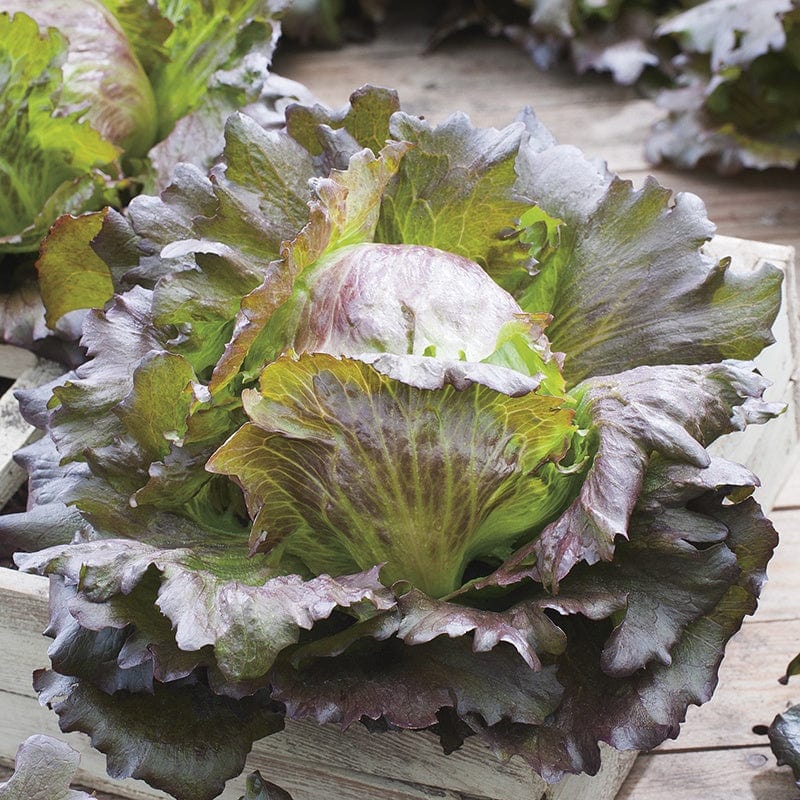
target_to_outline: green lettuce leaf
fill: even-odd
[[[173,128],[176,122],[205,102],[209,86],[218,88],[223,94],[229,89],[242,91],[236,84],[240,77],[230,74],[231,69],[250,70],[256,74],[269,64],[274,46],[272,39],[272,17],[287,4],[281,0],[238,0],[232,3],[201,3],[196,0],[181,0],[174,2],[161,1],[158,5],[160,12],[169,20],[172,29],[161,46],[167,58],[156,63],[150,77],[159,113],[158,139],[163,139]],[[248,65],[248,59],[256,63]]]
[[[277,565],[285,553],[304,562],[314,575],[331,568],[341,575],[380,562],[386,582],[404,580],[437,597],[461,586],[463,572],[472,559],[501,559],[521,536],[537,531],[564,504],[549,464],[562,460],[570,443],[572,415],[557,398],[527,394],[515,399],[478,385],[458,389],[445,377],[438,391],[418,390],[388,378],[359,362],[316,355],[275,362],[262,372],[259,392],[248,390],[243,399],[252,423],[241,428],[209,461],[210,470],[235,476],[245,491],[254,520],[250,549],[266,551]]]
[[[555,317],[547,332],[555,349],[568,353],[564,369],[570,386],[590,376],[611,374],[646,364],[706,364],[728,358],[749,359],[773,341],[769,329],[778,311],[782,273],[769,263],[744,274],[731,271],[728,258],[719,262],[703,254],[700,246],[713,234],[713,225],[706,219],[704,206],[696,196],[683,193],[671,200],[671,193],[649,178],[639,190],[566,146],[552,146],[533,126],[522,166],[526,190],[548,214],[564,220],[559,246],[541,262],[539,273],[518,298],[524,310],[548,311]],[[650,282],[632,279],[636,275],[649,274]],[[652,286],[651,280],[659,286],[657,293],[643,288]],[[592,319],[592,325],[577,324],[580,319]]]
[[[67,42],[56,30],[40,33],[38,25],[27,15],[2,13],[0,17],[0,61],[4,66],[0,80],[0,148],[5,155],[0,175],[0,248],[4,251],[35,251],[48,228],[60,213],[82,210],[90,201],[100,205],[114,200],[113,178],[100,170],[111,170],[121,150],[101,137],[87,121],[81,121],[82,111],[77,111],[59,116],[55,115],[63,84],[62,65],[67,57]]]
[[[153,143],[156,133],[156,108],[151,85],[128,40],[114,15],[98,0],[83,2],[80,15],[71,15],[61,2],[22,2],[18,0],[3,0],[2,10],[10,13],[25,12],[35,19],[41,30],[56,29],[68,40],[68,48],[62,69],[64,81],[58,100],[60,113],[80,112],[105,141],[115,144],[128,154],[134,156],[143,156]]]

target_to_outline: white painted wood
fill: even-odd
[[[776,342],[761,353],[754,361],[759,370],[772,384],[765,394],[766,399],[788,405],[785,414],[763,426],[753,425],[743,432],[737,432],[721,438],[709,448],[712,453],[746,465],[758,475],[762,484],[755,492],[756,499],[767,509],[773,507],[782,487],[789,477],[799,437],[800,414],[799,409],[798,356],[800,352],[800,307],[797,294],[794,247],[747,241],[730,237],[718,236],[705,246],[705,251],[716,258],[731,257],[731,269],[742,272],[753,271],[768,262],[782,269],[785,275],[782,306],[773,328]]]
[[[36,364],[38,358],[31,352],[22,348],[6,344],[0,344],[0,376],[8,378],[16,378]]]

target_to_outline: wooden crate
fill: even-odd
[[[327,792],[340,800],[432,800],[612,800],[632,765],[636,755],[604,748],[604,765],[598,776],[571,776],[549,788],[519,760],[500,763],[477,741],[468,741],[460,751],[444,757],[433,735],[407,732],[373,735],[357,727],[342,735],[337,729],[310,723],[289,723],[285,732],[256,743],[244,773],[257,769],[292,792],[296,800],[311,800]],[[59,733],[56,715],[40,706],[30,685],[30,671],[47,664],[47,642],[40,633],[47,623],[47,582],[42,578],[0,568],[0,597],[4,612],[0,620],[0,641],[4,655],[0,661],[0,763],[12,765],[18,743],[39,731],[64,738],[84,754],[78,779],[93,787],[136,800],[168,797],[138,781],[113,781],[105,775],[105,757],[90,748],[86,735]],[[778,342],[758,357],[759,366],[774,382],[770,397],[788,402],[787,414],[765,427],[758,426],[714,444],[717,453],[753,466],[763,477],[758,499],[770,509],[786,477],[786,470],[799,440],[796,396],[797,310],[791,248],[719,237],[707,247],[716,255],[733,255],[735,269],[753,269],[765,259],[785,269],[787,276],[785,302],[775,329]],[[23,354],[23,364],[4,370],[7,352],[0,349],[0,373],[20,371],[18,383],[28,385],[50,378],[52,367]],[[4,422],[16,449],[32,432],[18,417],[13,420],[13,406],[7,393],[2,401]],[[242,777],[229,782],[222,799],[235,800],[245,791]],[[9,485],[22,479],[18,470],[5,465]],[[6,442],[0,448],[7,463],[11,447]]]

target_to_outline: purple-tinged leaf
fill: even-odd
[[[222,792],[226,780],[239,775],[254,741],[283,729],[283,719],[265,694],[236,700],[216,695],[201,683],[187,683],[181,686],[154,685],[152,693],[119,692],[107,694],[83,680],[61,676],[53,672],[37,671],[33,681],[42,702],[50,705],[59,716],[59,723],[63,732],[82,731],[90,734],[93,747],[106,754],[108,774],[117,779],[129,777],[139,778],[170,793],[178,800],[212,800]]]
[[[68,788],[79,766],[80,755],[68,745],[51,737],[40,735],[33,735],[21,744],[17,751],[15,772],[8,781],[0,783],[0,799],[5,800],[91,800],[91,796],[82,791],[74,790]]]

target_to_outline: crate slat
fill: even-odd
[[[777,767],[775,758],[767,746],[729,750],[670,753],[657,752],[640,756],[617,799],[622,800],[695,800],[781,800],[797,800],[798,792],[788,767]]]

